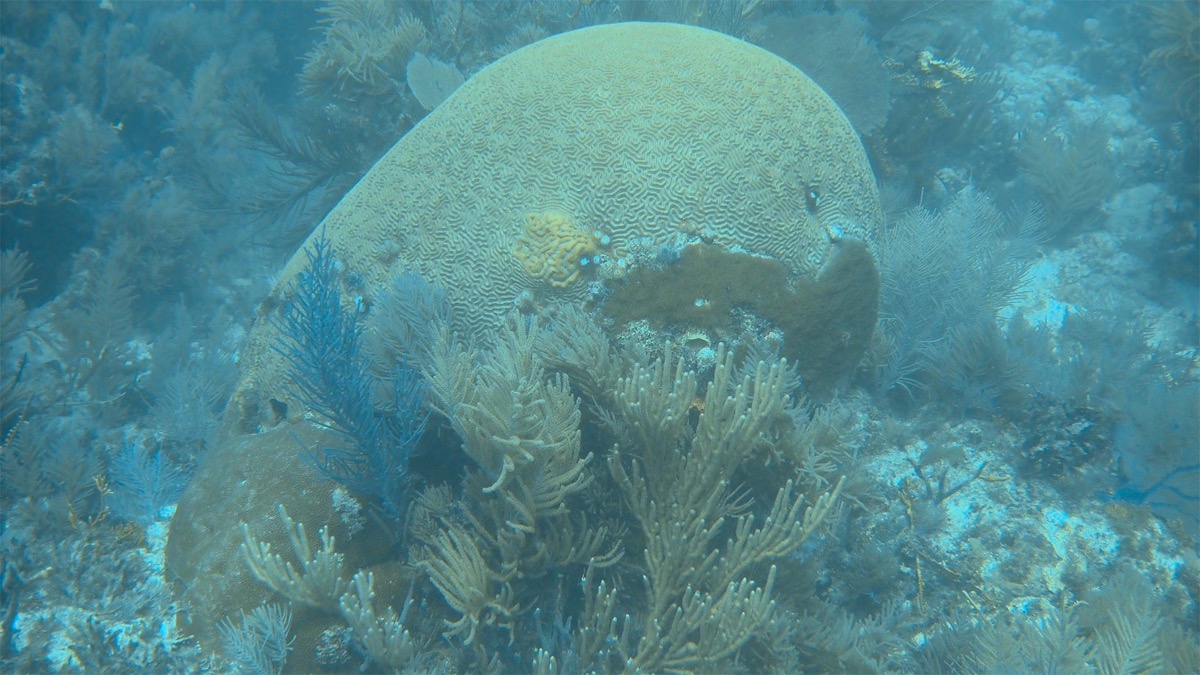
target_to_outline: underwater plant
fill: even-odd
[[[925,644],[919,655],[922,670],[931,672],[1073,672],[1129,673],[1148,672],[1195,672],[1200,665],[1200,649],[1190,638],[1182,623],[1162,614],[1161,601],[1148,579],[1123,566],[1101,587],[1090,589],[1084,601],[1069,606],[1051,607],[1047,614],[1039,619],[1015,612],[989,621],[953,621],[933,640]]]
[[[189,357],[181,367],[159,379],[155,399],[150,411],[152,423],[165,441],[199,449],[210,446],[219,427],[220,414],[232,388],[234,369],[232,361],[223,354],[202,354]]]
[[[318,113],[304,108],[291,118],[271,105],[257,88],[244,85],[235,91],[228,109],[246,147],[266,160],[262,180],[255,181],[252,189],[228,184],[217,165],[196,172],[191,181],[194,190],[215,207],[227,208],[231,205],[240,212],[269,219],[278,231],[273,244],[292,252],[312,227],[314,219],[325,213],[346,190],[354,183],[401,130],[389,127],[379,127],[370,132],[356,133],[350,143],[341,128],[348,122],[337,107],[327,107]]]
[[[1157,46],[1147,55],[1143,70],[1162,70],[1167,72],[1175,87],[1174,92],[1175,103],[1180,116],[1195,123],[1195,119],[1200,110],[1200,8],[1188,0],[1172,0],[1148,5],[1147,20],[1151,27],[1151,32]]]
[[[448,320],[449,308],[446,291],[415,272],[409,271],[397,276],[375,297],[366,320],[363,349],[376,375],[384,375],[404,366],[419,368],[425,367],[434,334],[433,328]]]
[[[422,411],[426,386],[417,371],[399,366],[390,373],[391,410],[383,410],[385,404],[377,398],[368,363],[361,350],[362,327],[355,310],[343,307],[336,263],[330,243],[321,237],[306,252],[309,265],[290,289],[290,297],[277,320],[281,339],[275,349],[288,361],[297,399],[328,421],[346,443],[344,447],[322,448],[308,455],[315,467],[325,476],[375,500],[389,517],[396,519],[405,511],[409,489],[408,458],[425,427],[428,415]]]
[[[28,313],[23,296],[34,287],[35,282],[29,278],[30,266],[27,253],[15,248],[0,252],[0,366],[3,370],[0,380],[0,435],[6,436],[19,414],[20,403],[30,395],[24,392],[27,386],[22,380],[26,360],[17,358],[12,343],[24,332]]]
[[[967,187],[938,213],[916,208],[883,233],[877,245],[881,269],[880,330],[884,352],[877,365],[876,383],[881,393],[916,395],[935,386],[946,386],[960,394],[973,385],[972,374],[985,372],[994,380],[972,394],[976,404],[992,405],[997,394],[1012,390],[1013,381],[1003,353],[981,348],[996,345],[996,340],[986,340],[999,312],[1021,288],[1024,276],[1032,264],[1045,219],[1036,207],[1006,219],[986,195]]]
[[[163,509],[177,501],[186,485],[189,474],[171,462],[160,447],[150,451],[144,444],[128,443],[118,453],[109,466],[109,478],[111,490],[106,499],[106,505],[118,518],[147,525],[164,518]]]
[[[1112,196],[1118,186],[1118,177],[1108,146],[1108,131],[1099,124],[1073,125],[1068,129],[1057,133],[1050,130],[1025,134],[1017,150],[1017,157],[1026,180],[1046,210],[1046,233],[1061,243],[1068,237],[1098,226],[1104,201]]]

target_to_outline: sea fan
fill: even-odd
[[[112,513],[120,519],[148,525],[165,517],[163,510],[178,500],[186,485],[189,475],[186,471],[170,462],[160,448],[151,452],[145,446],[129,442],[115,457],[109,468],[109,479],[112,489],[107,504]]]
[[[290,287],[290,298],[276,323],[281,336],[276,349],[288,362],[295,395],[302,403],[329,421],[332,429],[346,441],[343,447],[325,448],[306,454],[318,471],[351,490],[377,500],[389,517],[398,517],[404,510],[409,485],[408,456],[422,433],[428,415],[422,411],[426,386],[417,371],[399,366],[391,374],[392,407],[386,411],[374,395],[376,384],[368,371],[368,361],[361,351],[362,328],[354,311],[342,307],[335,262],[329,242],[321,236],[306,253],[310,265]]]

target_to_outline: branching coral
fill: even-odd
[[[774,578],[773,567],[764,586],[757,586],[745,576],[750,567],[792,551],[808,538],[833,509],[841,484],[805,508],[805,498],[790,480],[776,494],[769,514],[756,529],[750,515],[740,515],[739,501],[729,486],[729,477],[746,456],[766,440],[764,431],[783,414],[789,399],[783,391],[787,362],[759,363],[755,373],[736,383],[733,357],[722,345],[718,350],[717,364],[694,429],[684,420],[695,389],[695,373],[684,373],[681,362],[670,368],[669,357],[648,368],[639,367],[619,384],[618,411],[643,441],[639,459],[629,461],[616,451],[609,457],[609,467],[645,537],[646,608],[637,627],[625,626],[619,645],[629,669],[651,671],[692,669],[729,657],[772,620],[774,608],[769,596]],[[723,549],[715,547],[715,539],[732,517],[735,530]]]
[[[373,573],[360,571],[353,579],[351,589],[341,596],[339,604],[342,615],[367,652],[375,662],[398,671],[411,666],[419,651],[404,623],[409,605],[407,601],[399,616],[390,606],[381,613],[377,613],[373,606],[375,598]]]
[[[311,552],[303,523],[297,523],[290,518],[283,506],[279,504],[279,513],[293,550],[300,563],[300,571],[271,550],[270,544],[257,539],[246,524],[242,523],[243,542],[241,548],[244,558],[256,578],[289,600],[328,611],[336,611],[341,597],[347,586],[342,577],[342,555],[334,550],[336,541],[324,527],[320,532],[323,548],[315,553]]]
[[[591,526],[586,518],[570,513],[566,502],[582,493],[593,480],[587,469],[592,455],[581,455],[580,410],[565,375],[549,376],[537,346],[540,332],[536,324],[513,314],[492,349],[480,354],[454,343],[444,328],[434,339],[427,364],[435,405],[447,418],[463,442],[463,449],[479,468],[467,478],[464,499],[455,509],[434,510],[437,525],[413,527],[415,536],[427,543],[420,561],[448,604],[463,616],[448,624],[447,636],[455,636],[467,644],[473,642],[480,622],[509,621],[513,603],[508,602],[507,579],[518,572],[526,578],[537,578],[551,568],[573,563],[610,564],[620,557],[620,549],[611,542],[607,528]]]
[[[564,378],[545,382],[544,367],[535,347],[538,332],[535,325],[515,315],[509,321],[495,349],[479,357],[453,343],[444,335],[434,346],[429,375],[437,406],[449,419],[464,442],[464,451],[475,460],[491,482],[485,492],[519,490],[521,497],[513,505],[523,514],[520,522],[528,528],[537,517],[559,511],[566,496],[586,486],[581,468],[591,457],[580,457],[579,407]]]
[[[501,575],[489,567],[474,538],[463,527],[448,527],[437,534],[422,557],[421,564],[446,601],[461,617],[454,621],[447,621],[448,635],[459,636],[465,645],[473,643],[481,623],[493,623],[498,621],[511,627],[512,608],[515,604],[509,587]]]
[[[524,234],[519,237],[513,249],[513,254],[532,277],[546,281],[556,288],[566,287],[578,279],[587,258],[596,254],[600,242],[598,237],[579,228],[569,215],[550,211],[528,214]]]
[[[552,603],[555,584],[560,588],[555,612],[565,610],[562,582],[583,573],[583,611],[573,629],[570,620],[556,617],[558,645],[543,641],[536,662],[597,670],[679,671],[733,664],[754,638],[771,642],[777,613],[772,591],[778,573],[774,564],[802,544],[836,511],[841,482],[814,498],[804,496],[797,473],[775,481],[761,504],[732,484],[760,449],[782,459],[775,446],[787,442],[789,372],[786,360],[769,358],[738,369],[732,352],[720,345],[711,379],[689,369],[669,353],[652,363],[603,346],[594,326],[580,313],[562,309],[548,327],[513,313],[488,349],[466,348],[454,340],[444,322],[429,341],[425,363],[436,408],[461,438],[465,455],[475,461],[457,491],[442,485],[426,487],[410,514],[411,562],[421,571],[425,587],[445,601],[440,611],[444,637],[474,654],[463,665],[479,668],[499,657],[492,647],[497,628],[520,640],[513,627],[532,610],[521,599],[535,595]],[[283,516],[302,570],[292,567],[245,531],[245,554],[258,577],[289,598],[340,613],[378,664],[411,663],[412,642],[399,615],[370,616],[371,579],[362,571],[348,587],[328,536],[321,552],[311,551],[301,528]],[[594,465],[582,448],[582,434],[605,427],[615,432],[619,445],[608,454],[608,471]],[[564,370],[595,394],[592,409],[603,426],[582,426],[579,404]],[[643,549],[639,562],[619,564],[625,547],[633,543]],[[582,344],[566,344],[577,330]]]
[[[378,664],[399,671],[413,668],[418,653],[412,637],[404,625],[408,607],[407,601],[399,616],[390,606],[378,613],[373,605],[376,598],[374,576],[371,572],[358,572],[349,584],[343,577],[344,555],[335,551],[335,540],[324,527],[321,531],[322,549],[315,553],[311,552],[303,523],[297,523],[290,518],[283,506],[278,506],[293,552],[301,564],[301,572],[270,550],[270,545],[257,539],[246,524],[242,524],[243,539],[242,550],[245,559],[255,577],[288,600],[334,614],[340,614],[368,655]]]
[[[307,56],[301,76],[308,91],[329,91],[348,98],[390,96],[398,91],[398,83],[404,80],[405,65],[410,55],[427,38],[427,30],[420,20],[407,15],[399,3],[381,3],[350,0],[338,0],[319,10],[328,17],[321,21],[326,25],[323,39]]]
[[[583,389],[588,399],[599,400],[606,398],[613,390],[622,373],[623,364],[600,326],[580,308],[574,305],[565,305],[555,308],[551,313],[551,322],[541,331],[537,346],[539,352],[549,367],[566,373],[571,377],[573,384]]]

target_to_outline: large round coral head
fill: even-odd
[[[553,36],[507,55],[475,75],[393,147],[326,218],[323,228],[343,264],[365,276],[369,287],[409,268],[450,290],[457,330],[477,335],[506,313],[523,290],[539,298],[585,299],[577,260],[564,269],[556,259],[529,260],[528,229],[530,214],[556,214],[581,233],[605,232],[613,258],[619,258],[631,239],[644,236],[659,243],[698,233],[717,245],[774,257],[796,274],[810,275],[820,268],[831,246],[826,231],[834,225],[846,236],[869,240],[881,219],[874,178],[857,135],[835,103],[807,76],[784,60],[754,45],[703,28],[663,23],[626,23],[592,27]],[[299,254],[280,283],[301,267],[306,258]]]

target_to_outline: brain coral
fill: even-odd
[[[828,229],[869,241],[881,219],[874,179],[860,141],[844,115],[816,84],[788,62],[751,44],[706,29],[665,23],[627,23],[592,27],[554,36],[509,54],[476,74],[386,153],[326,218],[322,227],[342,263],[376,288],[392,275],[410,268],[448,289],[458,331],[475,337],[498,322],[524,290],[533,298],[586,299],[586,283],[563,284],[531,273],[518,255],[530,213],[558,213],[569,217],[582,232],[602,232],[617,256],[634,237],[667,243],[681,232],[702,233],[714,244],[772,256],[798,275],[816,272],[829,250]],[[272,328],[262,321],[245,352],[250,369],[262,365],[259,381],[273,381]],[[280,279],[279,289],[302,267],[306,256],[298,252]]]

